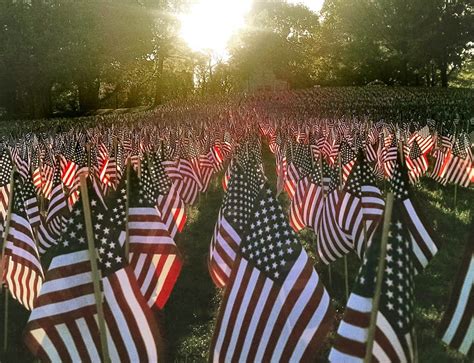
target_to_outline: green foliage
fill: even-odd
[[[190,3],[182,0],[127,0],[105,1],[38,0],[26,1],[0,0],[0,115],[22,118],[37,118],[90,113],[99,108],[116,108],[158,105],[173,100],[199,96],[209,97],[252,89],[264,88],[269,81],[298,88],[320,85],[365,85],[376,80],[388,85],[427,86],[447,86],[450,81],[453,86],[472,87],[473,8],[470,0],[412,0],[326,0],[320,15],[301,5],[292,5],[282,1],[256,1],[247,17],[245,30],[234,36],[229,46],[230,58],[225,61],[214,59],[216,55],[192,52],[179,36],[180,26],[179,15]]]

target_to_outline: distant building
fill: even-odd
[[[261,70],[254,72],[248,80],[246,88],[247,92],[266,91],[270,91],[289,90],[289,83],[283,80],[277,79],[273,71],[269,70]]]

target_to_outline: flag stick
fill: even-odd
[[[124,256],[127,262],[129,258],[129,225],[128,221],[129,217],[129,206],[130,184],[130,175],[131,165],[131,161],[130,157],[127,161],[126,172],[126,233],[124,245]]]
[[[347,261],[347,254],[344,254],[344,271],[345,289],[345,293],[346,301],[348,300],[349,294],[348,270]],[[339,189],[342,190],[343,186],[343,176],[342,167],[341,154],[340,151],[338,155],[339,173],[340,180],[339,185]],[[364,226],[365,228],[365,223]]]
[[[385,265],[385,260],[387,248],[388,237],[393,205],[393,200],[394,196],[392,192],[388,192],[387,197],[383,226],[379,260],[377,270],[376,284],[375,289],[369,327],[367,339],[366,353],[364,361],[366,363],[370,363],[372,360],[372,354],[375,336],[376,327],[376,323],[378,312]]]
[[[97,258],[94,240],[90,207],[86,178],[84,175],[80,175],[80,182],[81,196],[84,212],[84,219],[87,235],[89,256],[91,264],[91,268],[97,312],[103,360],[105,362],[110,362],[107,343],[107,339],[105,323],[102,302],[102,294],[100,286],[100,277],[97,262]]]
[[[1,256],[0,263],[0,292],[2,291],[3,285],[3,279],[5,260],[4,262],[6,243],[7,245],[7,238],[9,233],[12,211],[13,202],[14,180],[15,167],[13,167],[11,172],[10,179],[10,187],[8,207],[6,225],[5,230],[3,236],[3,240]],[[9,295],[8,290],[9,289],[5,288],[5,302],[4,307],[5,311],[4,316],[4,330],[3,351],[6,352],[8,344],[8,323],[9,311],[8,307]]]
[[[326,194],[324,191],[323,173],[322,158],[322,154],[319,160],[319,162],[321,178],[320,185],[321,183],[321,189],[323,196],[324,204],[326,199]],[[330,262],[328,265],[328,273],[329,285],[332,290],[332,270]],[[319,244],[319,232],[318,230],[317,237],[318,237],[317,240],[318,246]]]
[[[13,202],[14,180],[14,174],[16,169],[17,168],[13,167],[11,172],[10,179],[10,188],[8,204],[7,217],[5,226],[5,230],[3,234],[3,239],[1,255],[0,264],[0,293],[2,292],[3,286],[3,280],[5,261],[4,262],[5,256],[5,251],[7,242],[7,238],[9,233],[11,219]]]
[[[5,305],[4,325],[4,331],[3,350],[5,354],[7,352],[8,342],[8,317],[9,317],[8,313],[9,309],[8,311],[9,296],[8,289],[6,289],[5,292],[5,300],[4,307]]]

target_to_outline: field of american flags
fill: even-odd
[[[184,254],[185,266],[164,311],[166,318],[164,322],[169,352],[174,361],[202,362],[206,361],[213,328],[221,296],[210,279],[205,258],[223,195],[220,183],[221,172],[211,184],[208,192],[188,211],[188,222],[182,234],[178,235],[176,243]],[[420,353],[419,361],[460,362],[468,362],[468,359],[452,351],[447,351],[436,335],[436,329],[447,306],[451,287],[457,272],[457,261],[461,260],[463,249],[463,242],[467,240],[474,199],[471,191],[464,189],[458,189],[457,212],[452,208],[454,193],[453,187],[440,190],[435,182],[423,177],[422,185],[417,191],[426,202],[425,210],[439,231],[444,242],[444,251],[435,258],[424,273],[416,278],[417,305],[415,317],[417,322],[418,346]],[[17,360],[26,362],[34,360],[22,346],[22,333],[29,314],[10,297],[9,351],[5,361]],[[315,266],[337,306],[338,320],[342,317],[345,305],[344,274],[343,260],[335,260],[332,270],[332,287],[330,287],[327,268],[323,263]],[[276,185],[273,155],[268,151],[264,153],[265,171],[272,185]],[[350,288],[353,284],[359,265],[359,259],[353,253],[348,256],[349,278]],[[302,240],[310,255],[315,256],[313,234],[305,230],[302,234]],[[326,340],[325,347],[318,361],[325,362],[333,337],[332,333]],[[289,205],[286,195],[282,194],[280,199],[284,204]],[[4,299],[0,299],[0,311],[4,311]],[[3,327],[4,316],[0,313],[0,326]]]
[[[182,255],[183,265],[182,271],[164,309],[161,313],[160,323],[164,328],[169,358],[174,361],[206,361],[219,305],[222,295],[213,285],[208,272],[206,256],[224,194],[220,183],[225,172],[221,170],[212,178],[207,192],[200,195],[194,205],[187,208],[187,223],[182,232],[177,235],[175,241]],[[440,188],[439,184],[423,176],[420,184],[415,187],[415,193],[423,202],[423,208],[438,236],[443,242],[443,249],[433,260],[425,271],[416,278],[416,298],[417,302],[415,316],[417,330],[419,357],[420,361],[428,361],[435,358],[440,361],[457,361],[462,362],[467,359],[451,350],[447,350],[436,335],[436,330],[448,303],[450,293],[468,236],[474,201],[472,189],[458,188],[456,210],[454,208],[454,187],[450,185]],[[341,319],[346,302],[344,284],[344,266],[341,258],[333,262],[330,276],[326,265],[316,261],[316,269],[334,302],[337,320]],[[22,347],[21,339],[22,331],[26,324],[27,314],[12,298],[9,302],[10,315],[9,332],[9,345],[12,349],[8,351],[7,362],[12,357],[22,357],[25,362],[32,359]],[[277,176],[275,172],[275,158],[264,144],[263,151],[263,161],[265,173],[272,188],[277,186]],[[304,230],[300,235],[304,246],[311,257],[318,261],[313,234]],[[349,290],[352,288],[360,263],[354,253],[348,254]],[[336,326],[333,331],[324,341],[324,348],[316,360],[325,361],[333,342]],[[287,212],[290,202],[286,193],[281,193],[279,199]],[[388,189],[384,183],[378,183],[384,194]],[[0,306],[1,312],[5,308],[3,299]]]

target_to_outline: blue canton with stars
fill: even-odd
[[[241,242],[241,249],[243,256],[267,277],[275,281],[283,282],[301,251],[302,247],[298,240],[296,235],[289,225],[282,210],[281,206],[267,185],[260,193],[252,213],[250,224]]]

